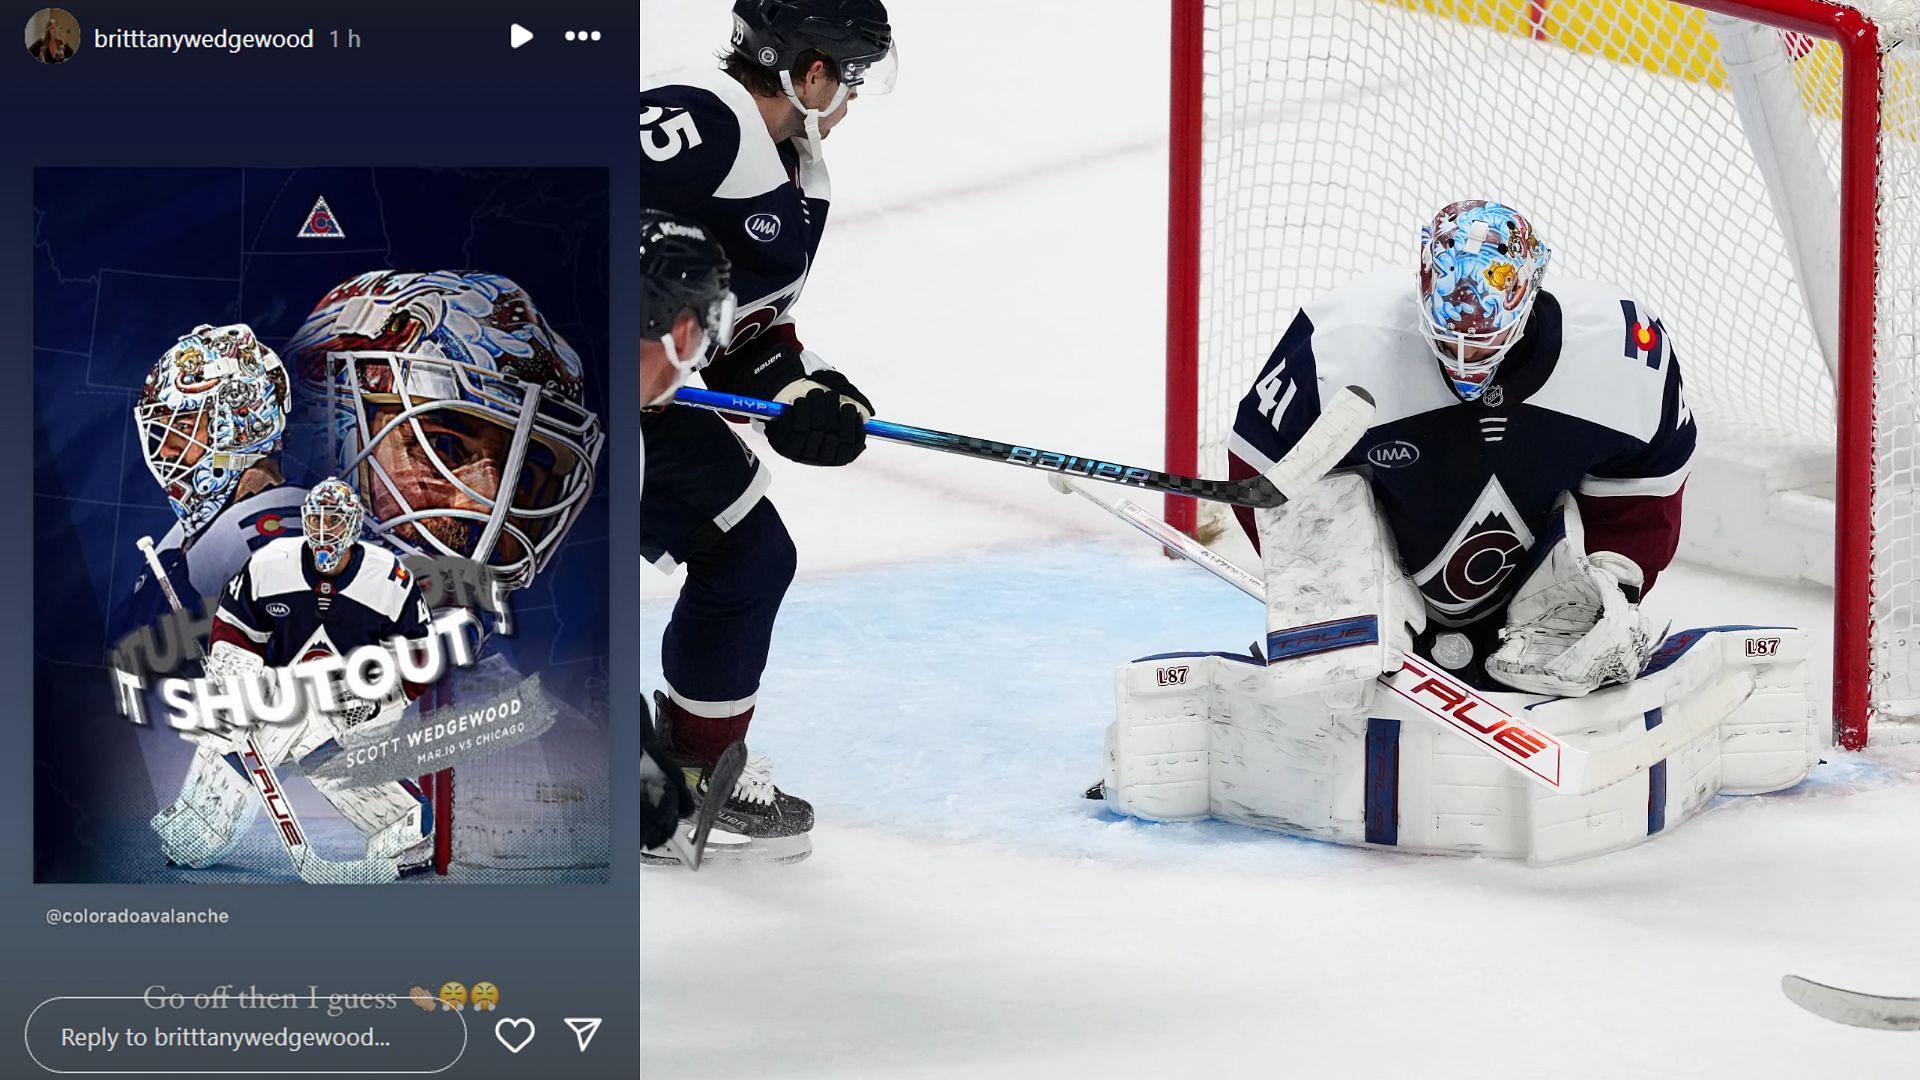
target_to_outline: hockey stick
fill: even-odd
[[[669,842],[674,853],[692,871],[698,871],[703,861],[709,835],[721,809],[744,771],[747,755],[745,743],[735,742],[727,747],[708,775],[706,785],[708,796],[702,799],[700,807],[693,820],[689,836],[685,837],[676,829]]]
[[[1888,997],[1841,989],[1794,975],[1785,975],[1781,981],[1781,988],[1787,998],[1813,1014],[1834,1022],[1873,1030],[1902,1031],[1920,1030],[1920,997]]]
[[[1305,469],[1288,470],[1285,459],[1266,475],[1235,481],[1202,479],[936,430],[871,419],[863,425],[868,434],[880,438],[991,461],[1235,505],[1263,508],[1282,506],[1300,483]],[[1362,388],[1350,386],[1328,397],[1320,419],[1288,456],[1302,455],[1301,462],[1316,461],[1327,445],[1351,433],[1330,462],[1304,477],[1310,483],[1339,460],[1370,425],[1374,401]],[[676,393],[675,403],[767,421],[779,417],[787,407],[779,403],[685,386]]]
[[[242,739],[227,738],[240,754],[252,787],[275,824],[274,830],[301,880],[315,884],[386,883],[399,877],[397,861],[370,857],[346,862],[327,859],[312,849],[288,797],[272,767],[260,753],[256,742],[250,733]],[[159,559],[151,537],[142,536],[135,542],[173,610],[183,613],[184,607]]]
[[[1382,678],[1384,685],[1428,717],[1472,741],[1536,783],[1562,794],[1589,794],[1649,768],[1707,730],[1730,708],[1727,697],[1745,697],[1751,681],[1722,680],[1682,707],[1667,707],[1662,724],[1647,731],[1631,731],[1596,737],[1587,746],[1571,746],[1438,667],[1414,657],[1403,657],[1401,669]],[[1053,479],[1055,489],[1082,495],[1165,546],[1265,604],[1264,584],[1245,571],[1128,500],[1111,501],[1062,477]]]
[[[1171,526],[1145,509],[1126,499],[1111,500],[1065,476],[1049,477],[1049,482],[1057,491],[1080,495],[1234,587],[1265,605],[1264,584],[1236,564]]]

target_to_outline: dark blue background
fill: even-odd
[[[280,353],[319,298],[338,284],[368,270],[485,270],[515,279],[583,361],[585,403],[604,418],[607,404],[607,175],[599,169],[237,168],[44,168],[35,175],[34,304],[36,758],[40,767],[36,820],[36,877],[41,880],[114,880],[119,850],[97,848],[66,808],[80,802],[90,815],[149,816],[154,810],[132,740],[155,736],[132,729],[113,707],[104,659],[112,644],[134,628],[123,613],[141,568],[134,540],[164,534],[174,521],[143,462],[130,412],[149,368],[165,349],[196,323],[247,322],[262,342]],[[601,484],[555,559],[527,589],[512,595],[516,634],[493,640],[526,676],[541,672],[547,688],[594,712],[603,702],[607,648],[607,499]],[[308,487],[331,469],[289,436],[288,481]],[[324,198],[344,236],[320,239],[298,236],[318,198]]]

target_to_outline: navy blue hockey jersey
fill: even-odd
[[[1610,285],[1557,276],[1538,298],[1525,337],[1502,361],[1492,386],[1479,400],[1464,403],[1451,391],[1418,327],[1412,272],[1397,267],[1369,275],[1306,306],[1296,316],[1239,406],[1230,446],[1232,476],[1264,472],[1300,438],[1319,414],[1322,393],[1349,384],[1366,388],[1378,402],[1372,427],[1340,465],[1365,468],[1407,570],[1423,592],[1433,622],[1460,627],[1501,610],[1515,585],[1513,569],[1546,526],[1558,497],[1572,490],[1581,508],[1590,550],[1613,550],[1634,559],[1651,581],[1671,560],[1678,540],[1680,495],[1695,445],[1696,427],[1684,399],[1679,366],[1665,328],[1653,312]],[[1250,512],[1241,519],[1252,536]]]
[[[733,340],[727,355],[716,360],[705,376],[711,386],[730,383],[731,367],[750,363],[766,349],[755,342],[778,325],[798,353],[798,339],[792,334],[790,310],[801,294],[827,218],[831,193],[825,162],[813,157],[804,137],[777,143],[771,138],[750,92],[723,72],[713,71],[690,82],[648,89],[640,94],[641,200],[644,207],[681,215],[701,224],[720,242],[730,259],[737,310]],[[745,387],[769,398],[777,387]]]
[[[384,643],[395,637],[418,639],[430,633],[430,614],[415,577],[392,553],[364,542],[356,545],[349,565],[332,577],[321,575],[314,567],[304,540],[296,536],[273,541],[252,555],[224,590],[210,635],[211,642],[229,641],[261,656],[268,667],[281,667],[323,652],[344,657],[360,646]]]

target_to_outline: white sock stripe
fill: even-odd
[[[722,719],[737,716],[756,706],[757,692],[735,701],[705,701],[684,696],[668,685],[666,693],[672,702],[687,713],[703,718]]]

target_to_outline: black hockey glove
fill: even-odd
[[[863,451],[867,442],[863,422],[872,412],[871,402],[839,371],[818,370],[791,385],[788,392],[803,391],[787,402],[783,415],[765,425],[766,440],[779,455],[800,463],[821,466],[842,466],[854,461]]]
[[[658,742],[643,702],[641,715],[642,753],[640,775],[642,796],[640,834],[642,849],[657,849],[667,844],[673,835],[680,819],[693,816],[696,806],[682,770]]]

